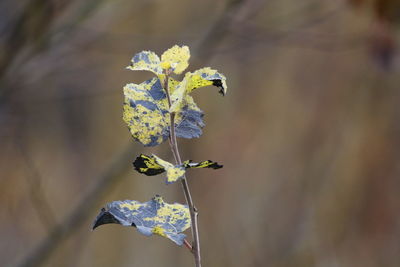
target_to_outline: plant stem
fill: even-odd
[[[193,242],[192,247],[192,251],[194,255],[196,267],[201,267],[200,244],[198,225],[198,211],[194,204],[189,187],[185,174],[181,180],[184,193],[186,201],[189,207],[192,229],[191,227]],[[170,112],[170,136],[169,138],[171,150],[177,164],[180,165],[182,164],[177,142],[175,128],[175,113]],[[170,72],[166,71],[164,86],[165,91],[167,96],[169,106],[170,108],[172,104],[170,96],[168,84],[169,77],[169,73]]]

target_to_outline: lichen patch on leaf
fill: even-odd
[[[171,112],[178,112],[187,102],[187,95],[195,89],[206,86],[213,85],[220,88],[219,92],[224,96],[227,90],[226,77],[222,74],[217,71],[207,67],[198,70],[192,73],[190,72],[186,73],[184,79],[180,83],[176,85],[176,88],[171,95],[172,105],[169,110]]]
[[[161,86],[160,82],[157,78],[153,78],[138,85],[136,84],[127,84],[124,88],[124,95],[125,95],[123,111],[123,120],[127,123],[132,136],[137,140],[146,146],[153,146],[162,143],[168,136],[166,133],[166,129],[169,125],[168,121],[164,114],[168,112],[167,102],[165,100],[166,96]]]
[[[156,196],[152,200],[143,203],[133,200],[115,201],[107,204],[105,208],[102,208],[93,225],[93,229],[104,224],[116,223],[125,226],[135,226],[139,232],[147,236],[155,234],[168,238],[178,245],[182,245],[183,241],[186,236],[182,232],[189,228],[191,224],[188,206],[177,203],[171,204],[165,203],[160,196]]]
[[[127,84],[124,88],[124,96],[123,119],[127,124],[134,139],[146,146],[153,146],[158,145],[165,141],[169,136],[170,132],[170,121],[168,107],[168,100],[160,82],[159,78],[153,78],[140,84]],[[178,137],[187,138],[199,137],[202,133],[201,127],[204,127],[203,117],[203,113],[196,105],[191,97],[188,97],[186,103],[182,109],[176,113],[175,122],[176,133]],[[177,83],[171,80],[172,86]]]

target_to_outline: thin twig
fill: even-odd
[[[191,229],[193,241],[192,247],[192,251],[194,255],[196,267],[201,267],[200,241],[199,237],[198,222],[198,211],[194,205],[189,186],[185,174],[181,180],[184,194],[186,199],[186,201],[189,207],[192,228]],[[175,160],[178,165],[182,165],[182,162],[179,151],[176,137],[175,126],[175,113],[170,111],[170,142],[171,150],[174,156]],[[170,98],[169,87],[168,85],[169,73],[167,69],[164,84],[164,89],[166,93],[168,101],[169,107],[173,106]]]

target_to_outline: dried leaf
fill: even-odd
[[[101,211],[94,222],[93,229],[104,224],[116,223],[125,226],[135,226],[139,232],[147,236],[155,234],[168,238],[178,245],[182,245],[186,235],[181,233],[190,227],[191,223],[189,210],[187,206],[178,203],[172,204],[165,203],[160,196],[156,196],[150,201],[142,203],[134,200],[116,201],[109,203]]]
[[[135,170],[148,176],[156,175],[162,173],[166,171],[167,173],[166,183],[169,184],[175,182],[184,176],[186,169],[191,168],[209,168],[218,169],[224,167],[218,163],[209,160],[198,163],[194,163],[190,160],[185,161],[182,165],[173,165],[173,164],[163,160],[155,155],[147,156],[148,155],[140,154],[133,163]]]
[[[140,173],[142,173],[148,176],[158,175],[159,174],[165,172],[165,169],[161,164],[157,163],[157,162],[154,156],[149,156],[142,154],[141,155],[137,157],[135,161],[133,163],[134,168]]]
[[[181,166],[175,166],[168,162],[163,160],[155,155],[148,156],[141,154],[133,163],[135,170],[146,175],[151,176],[156,175],[162,173],[166,171],[167,173],[167,177],[166,182],[167,184],[172,183],[183,177],[185,173],[185,167]]]
[[[133,163],[135,170],[146,175],[151,176],[156,175],[162,173],[166,171],[167,173],[166,183],[169,184],[175,182],[179,179],[183,177],[185,173],[185,166],[175,166],[168,162],[163,160],[155,155],[148,156],[141,154]]]
[[[210,160],[203,161],[198,163],[193,163],[192,160],[188,160],[183,163],[183,164],[186,169],[191,168],[207,168],[218,169],[223,167],[223,165],[220,165],[216,162],[214,162]]]

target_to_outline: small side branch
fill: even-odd
[[[191,252],[193,253],[193,248],[191,244],[185,239],[184,238],[184,243],[185,247],[187,247],[190,251]]]

